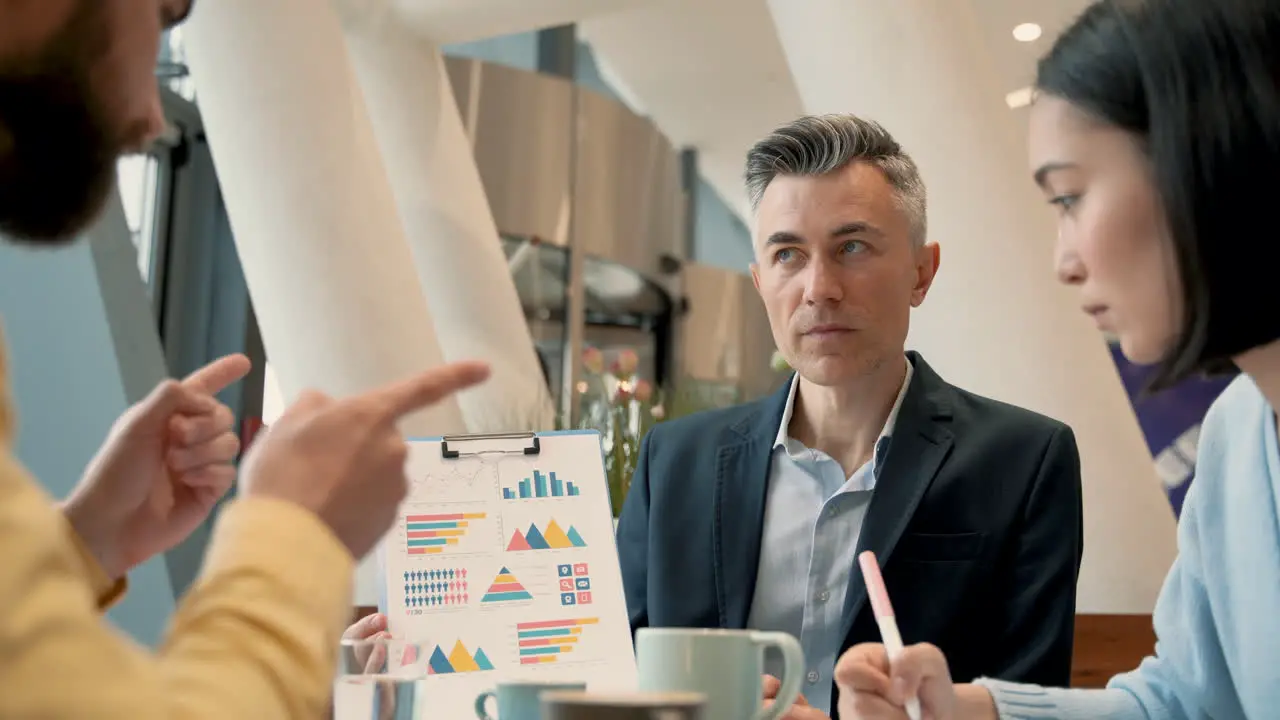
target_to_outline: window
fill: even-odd
[[[135,155],[122,158],[117,165],[117,180],[125,217],[138,257],[139,270],[148,287],[154,286],[152,279],[154,267],[159,191],[159,162],[154,155]]]
[[[195,101],[195,89],[186,64],[185,47],[182,34],[182,27],[180,26],[167,32],[162,39],[159,53],[158,74],[160,80],[173,92],[189,101]]]
[[[264,425],[268,426],[275,422],[283,413],[286,408],[286,403],[275,372],[271,363],[266,361],[263,365],[264,371],[264,386],[261,418]]]

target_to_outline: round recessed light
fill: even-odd
[[[1030,87],[1025,87],[1011,92],[1006,95],[1006,103],[1010,109],[1017,109],[1030,105],[1034,99],[1034,90]]]
[[[1042,33],[1042,29],[1038,24],[1032,23],[1024,23],[1016,26],[1012,32],[1015,39],[1021,42],[1031,42],[1039,38]]]

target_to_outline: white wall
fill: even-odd
[[[129,394],[110,328],[108,313],[120,309],[107,306],[88,237],[67,248],[51,251],[17,247],[0,237],[0,310],[9,368],[8,382],[17,411],[16,456],[53,498],[65,497],[78,481],[118,416],[130,405]],[[175,604],[165,557],[156,556],[130,573],[130,592],[107,615],[119,628],[146,645],[158,645]],[[116,206],[106,219],[125,233],[122,211]],[[136,266],[126,262],[124,271],[136,274]],[[135,277],[125,279],[141,284],[140,275]],[[88,231],[90,238],[101,225]]]

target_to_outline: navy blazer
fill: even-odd
[[[980,676],[1058,686],[1069,685],[1073,639],[1076,584],[1083,544],[1080,463],[1073,433],[1066,425],[1035,413],[961,390],[943,381],[917,353],[908,353],[915,369],[858,540],[858,549],[877,553],[904,643],[931,642],[946,654],[954,681],[966,682]],[[786,385],[761,401],[660,423],[644,439],[632,485],[619,521],[617,541],[632,630],[649,626],[745,629],[755,589],[772,449],[790,387]],[[856,561],[851,569],[844,614],[842,651],[857,643],[881,641]],[[833,684],[831,708],[837,706]]]

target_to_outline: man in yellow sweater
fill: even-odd
[[[245,374],[249,364],[243,356],[226,357],[182,381],[167,381],[119,419],[70,498],[56,505],[12,458],[13,423],[4,358],[0,356],[0,718],[243,718],[319,718],[327,706],[340,632],[349,616],[353,565],[389,527],[405,490],[405,445],[395,426],[399,418],[486,378],[486,367],[472,362],[447,366],[353,398],[337,400],[306,392],[252,448],[241,467],[241,496],[221,513],[200,578],[179,607],[162,647],[153,655],[116,632],[100,617],[100,610],[123,592],[129,569],[172,547],[200,523],[236,477],[232,463],[239,449],[230,414],[213,396]],[[160,32],[190,12],[190,0],[0,0],[0,233],[33,244],[50,246],[71,238],[95,217],[110,189],[118,154],[143,145],[163,127],[154,75]]]

